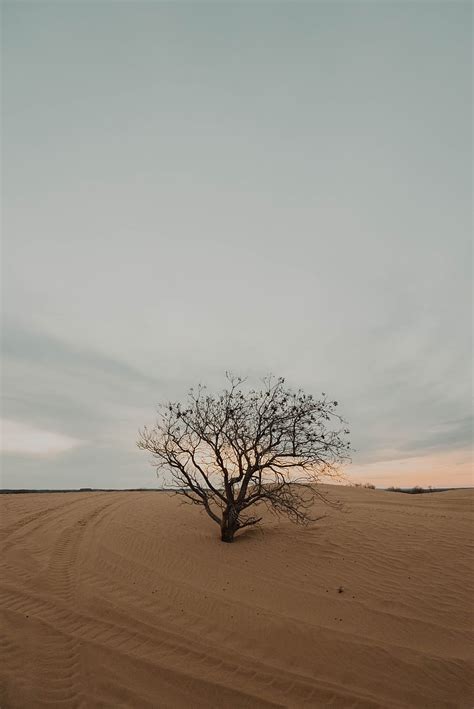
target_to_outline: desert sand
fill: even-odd
[[[269,516],[262,531],[249,531],[229,546],[218,541],[218,527],[197,508],[181,504],[175,496],[156,492],[117,492],[2,495],[0,501],[3,532],[0,590],[2,613],[1,641],[2,709],[46,707],[214,707],[219,709],[253,707],[472,707],[474,703],[469,682],[473,659],[472,628],[473,580],[471,546],[473,490],[411,495],[346,487],[331,487],[331,494],[345,502],[345,512],[317,508],[328,515],[306,530]]]

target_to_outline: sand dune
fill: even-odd
[[[2,709],[45,707],[230,707],[473,707],[468,675],[472,669],[472,614],[473,580],[470,549],[473,491],[458,491],[416,496],[334,486],[333,490],[346,504],[344,513],[328,510],[328,516],[306,530],[270,518],[263,532],[248,532],[231,546],[218,542],[217,527],[195,508],[184,506],[168,494],[148,492],[5,495],[0,498],[3,532],[0,591],[2,611]]]

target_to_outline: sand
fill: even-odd
[[[347,487],[332,488],[347,506],[343,513],[334,511],[307,530],[269,518],[264,531],[249,532],[229,546],[218,541],[218,527],[195,507],[185,506],[168,493],[134,492],[4,495],[0,497],[3,540],[0,568],[2,709],[48,707],[218,708],[271,707],[474,707],[469,680],[473,662],[472,625],[473,580],[471,546],[473,491],[455,491],[415,496]]]

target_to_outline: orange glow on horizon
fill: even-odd
[[[463,449],[455,451],[363,464],[354,464],[346,467],[344,471],[352,482],[372,483],[379,487],[397,486],[402,487],[412,487],[418,485],[424,487],[469,487],[474,485],[472,450],[468,449]]]

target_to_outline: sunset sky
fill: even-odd
[[[3,334],[2,487],[139,487],[156,485],[154,472],[135,444],[138,427],[153,420],[157,402],[180,397],[200,380],[213,389],[223,386],[225,369],[257,379],[270,371],[313,393],[329,392],[351,425],[354,460],[349,476],[378,485],[471,485],[472,400],[471,107],[471,4],[467,2],[136,2],[3,2]]]

